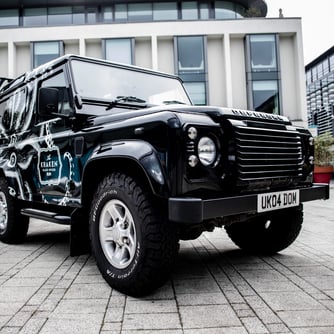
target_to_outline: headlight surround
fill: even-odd
[[[206,167],[211,166],[215,163],[217,156],[217,148],[215,142],[210,138],[205,136],[205,137],[200,138],[198,142],[197,149],[199,161]]]

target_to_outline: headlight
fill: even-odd
[[[198,157],[201,163],[206,167],[211,165],[215,162],[217,154],[217,151],[216,146],[213,140],[208,137],[203,137],[199,140],[198,145]]]

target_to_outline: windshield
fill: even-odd
[[[129,97],[141,100],[148,104],[155,105],[169,104],[174,103],[191,104],[189,99],[180,81],[176,79],[166,76],[138,70],[130,68],[124,68],[114,67],[108,64],[103,64],[84,61],[75,59],[71,61],[75,87],[76,92],[84,99],[91,99],[104,101],[113,101],[119,99],[119,97]]]

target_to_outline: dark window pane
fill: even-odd
[[[73,24],[84,24],[85,22],[85,7],[83,6],[76,6],[74,7],[73,8]]]
[[[128,64],[132,64],[132,40],[127,38],[123,39],[114,39],[106,40],[105,43],[105,50],[106,54],[105,57],[107,60],[124,63]]]
[[[106,22],[112,22],[113,20],[113,11],[112,7],[107,6],[109,7],[105,7],[102,9],[103,17],[103,21]]]
[[[160,3],[153,3],[153,20],[176,20],[178,19],[178,15],[177,6],[176,2],[164,2]]]
[[[205,105],[206,103],[206,91],[205,82],[185,82],[184,85],[194,105]]]
[[[278,81],[253,81],[253,94],[254,108],[256,111],[260,111],[273,114],[279,114],[279,102],[278,85]]]
[[[65,25],[72,24],[72,8],[70,7],[52,7],[48,9],[48,24],[51,25]]]
[[[19,13],[17,9],[11,9],[9,10],[0,10],[0,26],[18,26],[19,24]]]
[[[23,19],[23,25],[26,26],[43,26],[47,25],[47,8],[34,8],[32,9],[26,9],[24,10]]]
[[[118,21],[127,21],[128,16],[127,11],[127,5],[125,4],[116,4],[115,7],[115,20]]]
[[[188,1],[186,2],[182,2],[182,19],[185,20],[194,20],[198,19],[198,15],[197,2],[195,1]]]
[[[274,35],[253,35],[250,37],[251,59],[251,67],[253,72],[262,71],[277,71],[276,48],[276,40]]]
[[[235,19],[236,17],[234,3],[226,1],[216,1],[215,4],[215,18],[218,19]]]
[[[178,67],[179,73],[186,72],[204,73],[204,53],[203,36],[196,36],[190,37],[178,37],[177,41],[178,57]]]
[[[200,3],[200,19],[204,20],[209,19],[209,4],[207,3]]]
[[[95,24],[97,21],[97,8],[95,7],[90,7],[86,9],[86,13],[87,21],[88,24]]]
[[[60,56],[61,54],[60,46],[60,42],[37,42],[33,43],[33,67],[37,67],[38,66],[54,59]]]

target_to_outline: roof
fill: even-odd
[[[333,46],[330,48],[305,66],[306,71],[307,71],[315,66],[319,63],[326,59],[327,58],[332,55],[334,55],[334,46]]]
[[[19,0],[0,0],[0,9],[4,9],[24,7],[36,7],[41,6],[43,7],[60,6],[90,5],[93,6],[96,4],[102,4],[110,5],[114,3],[135,3],[152,2],[154,1],[136,0],[74,0]],[[253,7],[259,10],[262,16],[265,17],[267,13],[267,5],[265,0],[230,0],[230,2],[238,3],[247,8]],[[170,0],[155,0],[155,2],[173,2]]]

